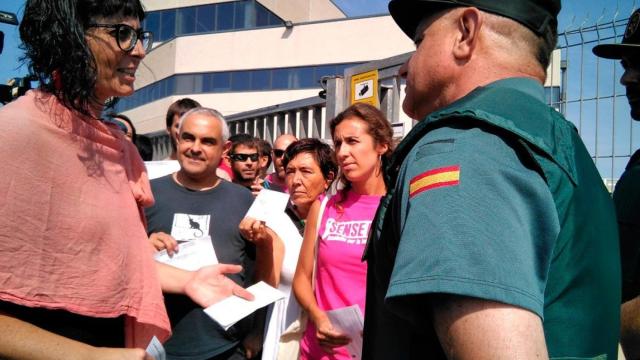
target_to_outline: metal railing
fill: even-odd
[[[549,104],[564,114],[567,119],[575,124],[606,184],[612,189],[634,149],[640,147],[640,125],[631,119],[624,89],[618,82],[623,70],[618,61],[597,58],[592,52],[593,46],[603,43],[620,43],[628,19],[617,19],[615,15],[609,20],[598,19],[594,24],[587,24],[587,19],[577,26],[571,25],[559,33],[557,51],[552,60],[546,87]],[[344,108],[348,102],[349,87],[351,76],[372,69],[379,69],[380,105],[394,126],[400,125],[402,129],[397,133],[401,136],[410,130],[412,123],[400,110],[403,93],[404,81],[397,76],[397,70],[410,54],[403,55],[363,64],[346,69],[342,77],[330,79],[326,82],[326,100],[319,97],[314,97],[267,107],[232,115],[227,118],[232,134],[244,132],[271,142],[280,134],[291,133],[300,138],[309,137],[329,139],[328,120]],[[154,140],[154,149],[165,156],[169,148],[168,137]],[[158,132],[156,137],[162,138],[164,134]],[[161,155],[154,155],[154,159],[161,159]]]

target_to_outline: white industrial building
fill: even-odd
[[[389,15],[349,18],[330,0],[240,0],[236,1],[194,0],[143,0],[148,15],[143,27],[154,32],[154,48],[147,55],[138,69],[135,95],[121,100],[116,109],[132,118],[140,134],[164,130],[166,110],[171,103],[182,97],[191,97],[206,106],[215,108],[227,115],[314,96],[321,90],[318,79],[325,75],[341,75],[348,67],[413,51],[413,44],[394,23]]]

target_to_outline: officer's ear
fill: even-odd
[[[453,54],[456,59],[461,60],[466,60],[470,59],[478,44],[481,29],[483,25],[484,18],[482,13],[478,9],[470,7],[472,8],[464,8],[460,9],[456,22],[458,34],[453,49]]]

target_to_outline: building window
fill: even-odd
[[[161,42],[169,40],[175,37],[192,34],[255,28],[271,26],[280,26],[284,24],[282,20],[263,6],[254,0],[244,0],[196,6],[148,12],[144,24],[144,28],[154,33],[154,41]]]
[[[189,74],[177,74],[154,83],[137,90],[132,96],[121,99],[116,108],[119,113],[172,95],[188,95],[206,93],[216,93],[254,91],[289,90],[321,88],[319,82],[322,76],[343,74],[345,68],[361,64],[359,63],[340,64],[284,68],[264,69],[218,72]]]

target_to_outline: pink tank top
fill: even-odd
[[[325,311],[357,304],[364,315],[366,288],[366,276],[367,266],[361,259],[368,235],[369,229],[381,197],[377,196],[359,195],[350,190],[344,200],[341,194],[332,197],[327,203],[318,232],[319,236],[315,291],[316,299],[319,307]],[[338,348],[333,355],[327,354],[318,344],[315,335],[316,329],[313,323],[309,320],[300,348],[300,359],[352,359],[345,348]],[[340,201],[341,212],[336,205],[336,201]]]

